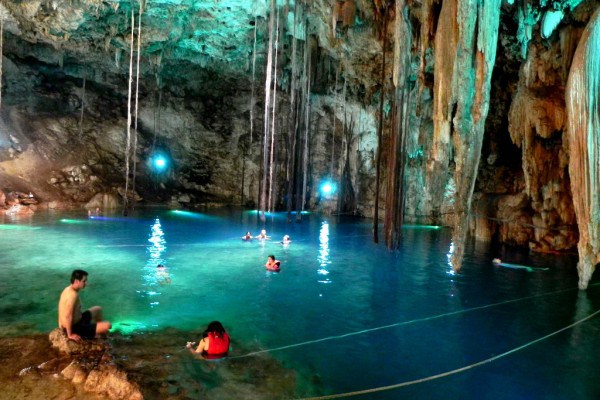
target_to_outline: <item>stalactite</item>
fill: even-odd
[[[250,106],[250,144],[253,140],[254,122],[255,88],[255,82],[256,60],[256,55],[257,33],[258,17],[255,17],[253,45],[252,73],[251,93]]]
[[[160,114],[162,102],[162,83],[161,79],[162,61],[162,51],[156,58],[156,68],[155,72],[156,82],[156,101],[154,109],[154,132],[151,150],[151,153],[153,153],[155,149],[157,135],[161,128],[161,121]]]
[[[303,159],[303,177],[302,198],[301,211],[305,211],[307,190],[308,174],[309,147],[310,125],[310,100],[311,78],[311,49],[308,30],[306,34],[307,50],[308,54],[307,59],[307,63],[305,67],[307,76],[306,82],[305,119],[305,123],[304,127],[305,129]],[[308,22],[306,24],[308,28]]]
[[[597,9],[585,29],[575,52],[569,75],[566,92],[567,120],[566,144],[569,156],[569,172],[574,206],[579,231],[578,258],[579,289],[586,289],[596,266],[600,261],[600,107],[600,9]]]
[[[335,38],[336,36],[337,23],[343,21],[342,16],[342,10],[343,2],[338,0],[334,0],[334,3],[332,7],[332,37]]]
[[[305,185],[306,181],[305,177],[307,154],[307,148],[308,136],[307,122],[309,119],[308,113],[309,107],[309,92],[310,88],[309,79],[309,71],[310,41],[308,31],[308,20],[305,20],[305,38],[303,58],[303,68],[301,81],[302,91],[302,102],[300,108],[301,114],[298,122],[300,139],[302,139],[302,146],[298,146],[298,159],[299,163],[296,194],[296,221],[299,222],[302,218],[301,212],[304,208],[305,197]],[[300,164],[300,159],[302,159],[302,164]]]
[[[433,108],[433,137],[431,150],[428,155],[426,177],[426,186],[427,202],[432,208],[433,222],[438,223],[441,205],[444,199],[445,186],[450,174],[448,168],[452,150],[450,140],[452,110],[456,101],[455,63],[458,46],[457,39],[458,24],[456,19],[457,11],[456,1],[443,1],[443,3],[438,22],[434,45],[435,57]]]
[[[3,64],[3,44],[4,24],[4,20],[0,15],[0,108],[1,110],[2,96],[2,84]]]
[[[300,162],[299,156],[300,148],[298,145],[300,133],[300,118],[302,111],[302,102],[300,98],[296,100],[294,124],[292,135],[291,151],[292,157],[291,172],[290,187],[288,201],[288,221],[291,222],[292,216],[293,201],[296,196],[297,199],[299,193],[298,186],[299,179],[298,174],[298,166]],[[296,97],[300,97],[302,92],[298,89],[295,94]],[[295,210],[298,211],[298,202],[297,200]]]
[[[290,118],[289,122],[290,140],[291,138],[291,131],[293,130],[294,122],[296,93],[297,87],[297,28],[297,24],[298,2],[296,1],[294,5],[294,12],[292,42],[291,66],[292,68],[291,74],[290,91]],[[289,182],[290,176],[290,170],[289,165],[286,172],[286,178]]]
[[[351,150],[354,139],[354,126],[355,124],[353,115],[350,115],[350,122],[345,122],[344,133],[344,140],[342,154],[343,154],[341,162],[343,166],[340,179],[340,189],[337,213],[342,214],[350,212],[355,209],[356,201],[352,181],[350,159]]]
[[[85,71],[82,83],[81,107],[80,113],[79,126],[79,132],[78,137],[80,141],[83,135],[83,122],[85,103],[86,78]],[[1,77],[0,75],[0,79],[1,81]]]
[[[133,147],[132,151],[133,157],[133,164],[132,185],[133,199],[132,206],[135,206],[136,198],[135,192],[136,192],[137,159],[138,124],[138,114],[139,92],[140,65],[142,32],[142,26],[141,24],[144,5],[141,0],[139,5],[138,24],[137,49],[136,83],[135,96],[135,107],[134,130]]]
[[[349,27],[354,26],[356,11],[356,5],[354,0],[345,0],[343,3],[341,13],[342,11],[342,21],[345,28]]]
[[[419,56],[418,85],[419,88],[417,102],[417,109],[416,114],[421,116],[421,101],[424,89],[426,88],[425,74],[426,66],[426,54],[429,47],[432,35],[432,28],[434,25],[434,19],[432,11],[433,0],[423,0],[421,8],[422,12],[421,23],[419,38]],[[393,83],[398,84],[397,80]]]
[[[382,140],[383,132],[384,111],[385,81],[386,47],[387,45],[387,5],[383,12],[383,33],[382,56],[382,62],[380,84],[380,88],[379,123],[377,135],[376,173],[374,210],[373,231],[373,240],[375,244],[379,242],[378,228],[379,220],[379,200],[380,192],[381,158],[383,139]]]
[[[131,31],[130,54],[128,88],[127,118],[125,161],[125,183],[124,202],[123,215],[127,215],[129,206],[128,201],[129,180],[130,174],[130,163],[131,141],[131,102],[132,92],[133,70],[134,35],[135,20],[134,17],[134,9],[132,6],[131,11]]]
[[[151,150],[152,153],[155,149],[157,136],[160,131],[161,127],[161,117],[162,95],[162,88],[159,86],[157,89],[157,94],[155,110],[154,115],[154,132]]]
[[[302,165],[301,160],[303,153],[303,135],[305,134],[305,130],[301,129],[301,124],[306,108],[304,107],[305,97],[303,88],[301,95],[300,93],[300,101],[298,105],[298,114],[296,130],[297,130],[297,147],[296,151],[297,165],[295,172],[295,181],[296,183],[295,188],[296,198],[295,202],[296,220],[297,222],[301,221],[301,205],[303,201],[302,196],[302,180],[301,167]]]
[[[405,139],[409,116],[407,111],[410,100],[409,91],[409,79],[411,63],[412,29],[408,13],[409,9],[404,0],[397,0],[395,6],[394,41],[394,73],[395,95],[388,157],[387,180],[384,231],[386,246],[390,249],[398,248],[400,243],[404,201],[403,178],[405,158]]]
[[[269,17],[269,34],[268,53],[265,84],[265,101],[264,124],[263,154],[262,183],[260,199],[260,218],[263,222],[266,220],[265,215],[267,196],[267,186],[268,154],[270,133],[269,131],[270,125],[269,112],[271,104],[271,93],[272,73],[274,38],[275,9],[275,0],[271,0],[271,9]]]
[[[269,189],[267,206],[269,211],[273,210],[272,198],[273,188],[273,176],[275,144],[275,123],[277,100],[277,75],[278,61],[279,39],[279,9],[277,9],[276,16],[277,20],[276,25],[275,47],[274,66],[273,93],[272,97],[273,99],[271,121],[271,126],[270,133],[271,131],[270,148],[269,173]]]
[[[341,62],[338,62],[338,68],[336,68],[335,83],[333,93],[332,109],[333,109],[332,113],[333,123],[332,122],[333,127],[332,131],[331,148],[331,154],[330,175],[330,179],[334,181],[334,164],[335,144],[336,124],[337,116],[336,118],[337,98],[337,90],[339,75],[341,67]]]
[[[291,60],[292,66],[290,92],[290,102],[289,137],[290,144],[288,162],[286,170],[287,194],[287,204],[288,222],[291,222],[291,215],[293,200],[295,173],[297,120],[298,116],[297,109],[297,76],[298,72],[297,61],[297,24],[299,19],[298,14],[299,7],[297,0],[294,4],[293,32],[292,43],[292,51]]]
[[[456,0],[457,4],[457,19],[460,25],[458,39],[458,51],[456,61],[456,114],[453,120],[454,126],[455,165],[454,177],[456,188],[456,196],[454,204],[455,216],[453,235],[454,250],[451,259],[454,271],[460,271],[466,241],[471,203],[480,159],[486,119],[489,106],[490,83],[496,54],[500,16],[501,0],[485,2]],[[477,13],[472,12],[476,9]]]
[[[347,82],[346,76],[343,76],[344,81],[342,89],[342,131],[340,145],[340,154],[343,155],[347,138],[347,122],[346,118],[347,114]],[[344,202],[346,201],[346,197],[342,195],[342,191],[340,187],[340,193],[338,197],[337,211],[338,215],[345,206]],[[343,169],[346,163],[340,162],[342,169],[340,173],[340,183],[344,178],[344,173]]]

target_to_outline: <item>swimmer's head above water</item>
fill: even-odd
[[[492,261],[492,262],[494,265],[498,265],[501,264],[502,260],[501,262],[501,259],[497,258],[494,258]]]

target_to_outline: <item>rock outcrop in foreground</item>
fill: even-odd
[[[56,329],[49,334],[49,342],[44,335],[0,339],[0,362],[3,366],[0,373],[3,398],[28,398],[37,399],[54,398],[80,400],[110,399],[129,400],[140,400],[144,398],[138,384],[129,380],[127,374],[116,366],[108,343],[102,340],[85,341],[80,344],[68,340],[60,330]]]

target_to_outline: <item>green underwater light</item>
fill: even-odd
[[[261,213],[261,211],[257,209],[253,209],[255,210],[250,210],[244,211],[244,213],[249,214],[257,214]],[[275,215],[278,213],[276,212],[271,212],[265,211],[265,215]],[[302,216],[303,215],[306,215],[312,213],[309,211],[301,211]],[[281,211],[280,214],[287,214],[287,211]],[[292,214],[297,214],[297,212],[295,211],[291,211]]]
[[[212,218],[205,214],[194,212],[182,210],[171,210],[170,213],[178,216],[190,218],[200,219],[200,218],[204,219],[208,219]]]
[[[130,335],[136,332],[136,331],[140,331],[146,329],[146,325],[142,324],[142,323],[131,320],[121,320],[123,321],[114,322],[110,331],[113,332],[117,332],[123,335]]]
[[[417,229],[428,230],[437,230],[442,229],[442,226],[428,225],[403,225],[402,228],[405,229],[414,229],[419,230]]]
[[[72,224],[85,224],[89,222],[86,218],[86,220],[72,219],[61,219],[60,221],[61,223]]]
[[[0,224],[0,230],[27,230],[42,229],[39,227],[32,227],[28,226],[12,225]]]

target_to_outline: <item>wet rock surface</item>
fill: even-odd
[[[176,329],[167,329],[160,332],[148,332],[129,335],[112,334],[105,340],[95,340],[85,341],[80,344],[70,341],[57,329],[49,335],[42,334],[0,338],[0,361],[4,367],[0,369],[1,398],[14,399],[66,399],[74,400],[119,399],[172,399],[176,400],[201,399],[271,399],[292,398],[319,394],[302,392],[296,372],[285,367],[268,353],[236,359],[235,355],[242,355],[251,352],[234,342],[231,358],[209,361],[200,359],[184,348],[185,339],[199,336],[202,332],[183,332]]]
[[[47,335],[31,335],[33,336],[20,337],[0,338],[0,362],[2,366],[0,370],[0,384],[2,388],[0,397],[4,399],[45,399],[100,400],[106,397],[87,392],[80,385],[76,385],[61,376],[60,372],[69,366],[71,359],[68,355],[63,354],[52,348]]]

